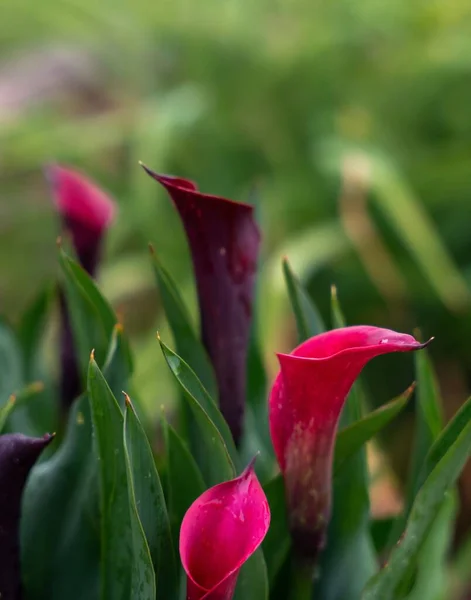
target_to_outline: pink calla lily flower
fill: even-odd
[[[79,263],[89,274],[94,277],[99,261],[105,232],[113,220],[116,210],[115,203],[94,183],[75,170],[57,165],[52,165],[46,168],[46,174],[51,186],[56,207],[61,219],[62,230],[70,235]],[[62,406],[67,409],[82,390],[70,321],[64,297],[61,293],[60,299],[61,311],[61,371],[60,394]]]
[[[267,499],[255,474],[252,462],[239,477],[211,488],[204,493],[190,506],[182,522],[180,533],[180,553],[183,566],[187,576],[187,600],[232,600],[240,568],[261,544],[268,530],[270,521],[270,512]]]
[[[330,518],[332,477],[332,464],[335,438],[340,415],[350,389],[366,364],[375,357],[383,354],[417,350],[425,346],[409,335],[371,326],[355,326],[333,330],[314,337],[301,344],[290,355],[278,354],[281,369],[273,385],[269,401],[269,416],[271,436],[275,452],[285,483],[290,526],[296,553],[314,560],[324,543],[326,527]]]
[[[232,432],[236,445],[241,441],[246,396],[246,368],[255,278],[260,240],[260,233],[254,218],[253,209],[251,205],[199,192],[193,182],[180,178],[160,175],[143,166],[146,172],[166,189],[178,211],[187,235],[195,272],[200,311],[203,342],[213,363],[219,390],[219,403],[223,414]]]
[[[86,271],[93,276],[100,257],[100,252],[105,231],[110,225],[116,213],[116,207],[114,201],[93,182],[75,170],[57,165],[47,166],[46,174],[51,186],[56,207],[61,219],[63,229],[70,235],[79,260]]]

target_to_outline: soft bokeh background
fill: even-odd
[[[166,332],[148,259],[147,243],[151,241],[192,304],[194,292],[187,250],[179,223],[165,194],[139,169],[139,159],[158,171],[178,174],[198,181],[203,190],[243,200],[256,193],[264,235],[260,304],[260,324],[268,363],[273,366],[273,351],[292,347],[294,337],[279,262],[284,254],[307,285],[328,322],[330,286],[335,283],[349,323],[370,323],[408,331],[420,326],[423,337],[437,336],[432,348],[448,415],[469,395],[471,376],[471,6],[467,0],[313,1],[239,0],[161,1],[135,0],[2,0],[0,26],[0,311],[14,321],[45,283],[55,276],[57,224],[41,168],[52,159],[83,169],[114,195],[120,205],[120,216],[109,237],[106,260],[101,271],[102,288],[122,314],[137,354],[136,384],[150,412],[171,393],[154,337],[157,327]],[[402,356],[384,359],[366,373],[372,399],[378,404],[404,390],[413,378],[412,363]],[[413,406],[387,436],[399,474],[406,469]],[[462,485],[463,504],[471,506],[471,483]]]

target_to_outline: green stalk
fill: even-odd
[[[293,558],[292,569],[292,586],[290,592],[290,600],[311,600],[313,587],[313,578],[314,570],[311,565],[295,558]]]

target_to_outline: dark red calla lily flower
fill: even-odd
[[[218,485],[206,491],[189,508],[182,522],[180,534],[180,553],[183,566],[187,576],[187,600],[232,600],[240,568],[261,544],[268,530],[270,521],[270,512],[267,499],[254,471],[252,462],[238,478]]]
[[[54,437],[49,435],[42,438],[32,438],[19,434],[8,434],[0,436],[0,598],[7,600],[20,600],[22,596],[21,589],[19,539],[19,529],[22,495],[28,474],[42,451]]]
[[[116,210],[115,203],[94,183],[75,170],[57,165],[52,165],[46,168],[46,175],[51,185],[56,207],[61,219],[63,231],[70,235],[76,253],[81,266],[93,277],[99,261],[105,232],[113,220]],[[61,293],[60,299],[62,324],[61,329],[61,372],[60,395],[63,407],[67,408],[82,390],[70,321],[64,297]]]
[[[220,197],[199,192],[194,183],[184,179],[160,175],[144,167],[148,174],[165,187],[177,208],[185,229],[191,252],[195,272],[201,318],[202,338],[214,366],[219,390],[219,401],[222,412],[238,445],[242,433],[243,417],[246,395],[246,367],[255,277],[260,240],[260,233],[254,219],[253,206]]]
[[[278,354],[281,370],[273,385],[269,401],[269,415],[271,436],[277,458],[285,483],[290,524],[295,549],[301,556],[314,560],[323,545],[326,527],[330,517],[332,476],[332,465],[335,437],[340,414],[350,389],[364,367],[371,359],[383,354],[416,350],[425,347],[411,336],[371,326],[355,326],[333,330],[314,337],[301,344],[290,355]]]

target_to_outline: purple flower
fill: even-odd
[[[247,204],[199,192],[193,182],[180,178],[160,175],[144,167],[147,173],[162,185],[170,195],[178,211],[186,232],[195,272],[200,312],[203,342],[214,365],[219,391],[219,403],[223,414],[230,427],[235,441],[239,443],[241,438],[246,397],[246,365],[252,313],[254,286],[260,240],[260,233],[254,218],[253,207]]]
[[[54,437],[48,434],[42,438],[32,438],[19,434],[8,434],[0,436],[0,599],[5,600],[20,600],[22,595],[21,588],[19,540],[19,528],[22,496],[24,487],[29,473],[42,451]]]

